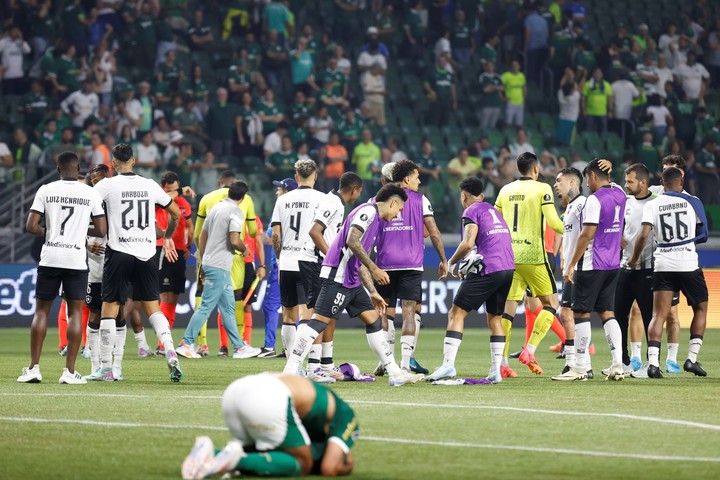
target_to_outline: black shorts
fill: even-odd
[[[457,292],[453,301],[454,305],[468,312],[479,309],[485,303],[487,313],[494,315],[501,315],[504,311],[505,303],[512,284],[513,276],[513,270],[505,270],[482,276],[481,275],[471,274],[463,280]]]
[[[128,283],[132,285],[132,298],[136,301],[153,301],[159,299],[159,267],[158,262],[154,257],[144,261],[125,253],[115,251],[108,247],[105,253],[105,260],[102,285],[102,302],[117,302],[124,303],[127,297]]]
[[[323,280],[320,275],[322,265],[318,262],[298,261],[299,265],[301,277],[303,284],[306,297],[306,304],[308,309],[312,309],[314,308],[322,286]]]
[[[395,308],[398,300],[410,300],[420,303],[422,300],[422,281],[423,271],[413,270],[392,270],[385,272],[388,274],[390,281],[388,285],[375,285],[378,292],[388,303],[388,308]]]
[[[571,308],[572,306],[573,285],[568,282],[563,282],[562,289],[562,296],[560,302],[560,306],[564,308]]]
[[[242,300],[244,300],[251,288],[253,283],[257,276],[255,266],[253,262],[246,262],[245,265],[244,281],[242,291]],[[247,306],[253,304],[257,299],[257,287],[251,296],[248,300]]]
[[[374,311],[374,306],[368,294],[362,285],[352,288],[346,288],[341,284],[331,280],[323,279],[322,286],[315,305],[315,313],[319,315],[337,320],[345,310],[351,318],[359,316],[363,312],[371,310]]]
[[[306,304],[306,296],[300,272],[292,271],[279,271],[279,282],[281,297],[281,303],[284,308],[293,308],[301,304]]]
[[[696,306],[701,303],[708,301],[708,291],[702,268],[691,272],[654,272],[652,279],[652,291],[681,291],[687,299],[688,305],[692,306]]]
[[[63,291],[63,297],[67,300],[84,300],[86,293],[87,285],[88,271],[44,266],[39,266],[37,270],[37,276],[35,294],[36,298],[40,300],[51,301],[58,297],[61,287]]]
[[[186,274],[186,261],[184,257],[185,250],[177,250],[178,258],[175,262],[171,262],[162,256],[158,258],[160,269],[160,281],[159,292],[164,293],[168,292],[171,293],[180,294],[185,292]]]
[[[653,296],[651,288],[651,281],[653,273],[652,269],[631,270],[627,269],[621,269],[618,275],[618,280],[615,291],[614,308],[615,317],[623,325],[628,319],[632,308],[633,302],[636,302],[646,326],[652,319],[653,306]]]
[[[92,311],[100,311],[102,306],[102,284],[98,282],[99,283],[87,283],[87,293],[85,298],[85,302],[88,309]]]
[[[619,269],[614,270],[601,270],[577,271],[575,275],[573,292],[572,305],[573,311],[590,312],[597,312],[614,311],[614,301],[615,293],[618,277]]]
[[[675,306],[679,305],[680,301],[680,293],[679,291],[675,291],[673,294],[671,306]]]

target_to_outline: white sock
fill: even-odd
[[[102,369],[108,369],[112,367],[112,354],[115,342],[115,335],[116,331],[114,318],[105,318],[100,320],[100,327],[99,331],[100,339],[100,364]]]
[[[648,360],[650,365],[654,366],[659,368],[659,348],[660,347],[652,345],[654,346],[648,346]]]
[[[608,344],[611,352],[613,365],[622,365],[622,352],[620,347],[622,340],[622,333],[619,324],[615,318],[612,318],[604,322],[603,326]]]
[[[93,329],[88,324],[87,331],[87,347],[89,348],[91,357],[91,372],[93,372],[100,368],[100,364],[99,329]]]
[[[587,365],[589,358],[588,348],[591,341],[591,323],[587,322],[576,323],[576,335],[575,339],[576,357],[576,367],[579,371],[583,371],[587,369]]]
[[[113,362],[113,367],[118,369],[122,369],[122,363],[124,355],[127,329],[126,324],[121,327],[116,327],[115,344],[113,354],[114,359]]]
[[[566,358],[566,366],[571,368],[575,367],[576,359],[576,351],[574,341],[574,339],[570,340],[566,340],[564,350]],[[569,341],[572,343],[568,344],[568,342]]]
[[[281,330],[281,335],[285,351],[289,355],[290,350],[292,350],[295,340],[297,331],[295,325],[283,324]]]
[[[524,347],[528,350],[528,352],[534,355],[536,352],[537,346],[529,343]]]
[[[415,325],[415,332],[414,336],[413,349],[417,348],[418,339],[421,328],[422,322],[421,316],[420,314],[416,312],[414,317]]]
[[[446,366],[454,367],[456,358],[460,345],[462,341],[462,333],[453,331],[451,332],[446,332],[446,335],[444,339],[443,354],[443,365]]]
[[[302,324],[297,330],[294,336],[294,344],[288,348],[286,347],[287,362],[283,372],[286,374],[296,374],[313,346],[313,343],[320,333],[306,324]],[[294,325],[292,330],[295,330]]]
[[[321,369],[326,371],[330,371],[334,369],[333,352],[334,346],[332,341],[328,342],[322,342],[321,347]]]
[[[636,357],[641,358],[641,352],[642,342],[631,342],[631,358]]]
[[[150,348],[148,343],[147,342],[144,329],[143,329],[138,333],[134,333],[134,337],[136,341],[139,350],[140,349],[144,349],[150,352]]]
[[[667,346],[667,357],[666,361],[672,361],[676,363],[677,363],[677,356],[679,348],[679,343],[668,343]]]
[[[688,358],[691,362],[696,363],[697,361],[697,357],[701,348],[703,341],[703,337],[699,335],[691,335],[689,343]]]
[[[158,338],[166,352],[174,351],[174,345],[170,330],[168,321],[164,314],[160,311],[158,311],[149,316],[149,322],[153,327]]]
[[[309,374],[320,368],[321,354],[322,348],[321,344],[313,344],[310,349],[307,359],[307,366],[306,370]]]
[[[401,338],[401,368],[408,370],[410,369],[410,360],[413,355],[414,349],[414,344],[415,337],[411,335],[402,335]]]
[[[386,335],[384,331],[380,330],[372,333],[366,333],[368,344],[387,372],[391,376],[399,374],[401,371],[395,360],[392,350],[389,348]]]
[[[490,371],[495,371],[499,372],[501,364],[502,359],[502,355],[505,345],[505,335],[501,336],[491,336],[490,339],[491,366]]]
[[[386,332],[386,337],[390,350],[394,355],[395,341],[395,333],[396,331],[394,323],[394,317],[387,316],[387,320],[388,328]]]

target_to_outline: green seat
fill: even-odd
[[[486,132],[486,134],[491,146],[496,149],[498,149],[503,146],[507,144],[506,134],[498,130],[490,130]]]
[[[709,226],[708,225],[709,230],[714,231],[720,230],[720,205],[705,205],[705,209],[708,220]]]

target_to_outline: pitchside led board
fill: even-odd
[[[30,326],[35,306],[34,296],[36,276],[36,266],[29,264],[0,264],[0,326]],[[426,266],[422,284],[423,294],[423,323],[428,327],[444,328],[447,323],[447,313],[460,283],[458,279],[437,281],[436,266]],[[705,274],[710,294],[710,301],[708,319],[708,327],[720,328],[720,299],[720,286],[720,269],[706,269]],[[175,325],[181,327],[186,325],[192,313],[195,291],[195,266],[189,266],[187,272],[186,293],[180,297]],[[266,286],[266,281],[258,286],[258,300],[253,306],[255,317],[254,325],[260,328],[263,324],[262,303]],[[692,310],[688,307],[683,297],[680,306],[680,315],[682,326],[687,328],[692,316]],[[486,327],[484,310],[480,310],[480,315],[471,315],[466,322],[467,327]],[[339,322],[338,326],[359,327],[361,322],[351,320],[346,317]],[[60,304],[58,299],[51,314],[51,319],[55,318]],[[522,305],[518,310],[518,315],[523,317],[524,311]],[[215,325],[214,316],[210,323],[213,328]],[[51,320],[50,325],[55,323]]]

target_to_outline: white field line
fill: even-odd
[[[570,411],[539,409],[503,406],[483,405],[451,405],[409,402],[388,402],[365,400],[347,400],[349,404],[362,405],[373,405],[396,406],[425,408],[487,410],[512,411],[526,413],[535,413],[548,415],[571,416],[615,418],[653,423],[668,424],[715,431],[720,431],[720,425],[675,419],[607,412],[592,412]],[[139,394],[114,394],[92,393],[39,393],[19,392],[15,393],[1,392],[0,396],[41,397],[90,397],[113,398],[162,398],[185,399],[210,399],[214,400],[221,399],[221,396],[203,395],[173,395],[163,396]]]
[[[431,441],[412,439],[389,438],[370,436],[363,436],[361,440],[377,442],[447,447],[468,448],[496,450],[507,450],[540,453],[551,453],[564,454],[611,458],[624,458],[637,460],[720,463],[720,457],[693,457],[607,452],[551,448],[516,445],[503,445],[451,442]],[[56,419],[32,417],[8,417],[0,416],[0,422],[35,423],[49,423],[70,424],[105,427],[134,428],[171,429],[226,431],[225,427],[220,426],[176,425],[116,422],[64,419]]]

